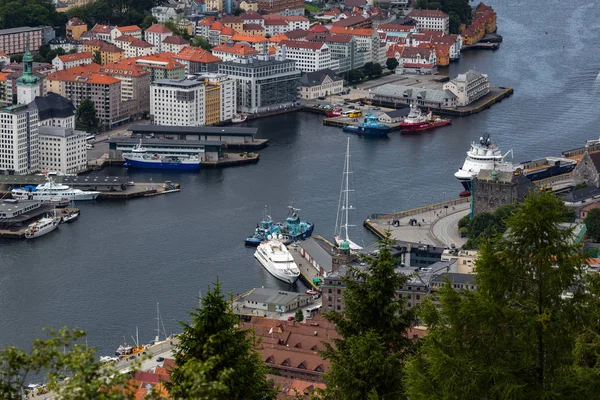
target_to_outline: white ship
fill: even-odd
[[[287,283],[293,284],[298,279],[300,272],[292,256],[284,244],[276,238],[274,238],[269,235],[269,240],[260,244],[257,249],[254,255],[267,271],[277,278]]]
[[[200,169],[201,165],[201,160],[197,155],[185,154],[173,154],[169,155],[161,154],[150,154],[145,147],[143,147],[140,139],[140,143],[135,146],[130,153],[124,153],[122,157],[126,160],[125,167],[132,167],[154,169],[194,170]]]
[[[51,232],[57,228],[60,222],[60,219],[51,217],[45,217],[29,225],[29,226],[25,232],[25,239],[32,239],[46,234]]]
[[[51,200],[53,201],[58,198],[77,201],[82,200],[95,200],[101,192],[93,191],[83,191],[79,189],[74,189],[66,185],[55,183],[52,178],[48,177],[48,182],[35,186],[27,186],[23,188],[16,188],[11,191],[12,198],[23,200]]]
[[[347,149],[345,158],[344,169],[337,212],[334,238],[337,245],[340,246],[347,244],[352,250],[360,250],[363,248],[349,239],[348,227],[354,226],[349,224],[349,211],[355,209],[349,202],[350,193],[355,190],[350,189],[350,176],[352,172],[350,169],[350,151],[349,146],[350,140],[348,137],[347,145]]]
[[[483,137],[480,137],[479,143],[473,141],[470,149],[467,153],[467,156],[463,165],[454,175],[461,183],[466,190],[470,191],[471,178],[477,176],[480,170],[489,170],[493,169],[500,170],[514,170],[512,163],[505,161],[505,158],[510,152],[512,156],[512,149],[503,155],[496,145],[492,143],[490,138],[487,134]]]

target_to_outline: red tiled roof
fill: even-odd
[[[303,21],[309,21],[308,18],[307,18],[303,16],[284,16],[283,19],[289,22],[290,21],[294,21],[298,22]]]
[[[269,18],[264,20],[264,24],[266,25],[273,26],[279,26],[277,25],[283,26],[287,26],[288,24],[284,19],[280,18]]]
[[[241,13],[239,17],[243,20],[245,21],[248,20],[258,20],[256,19],[264,20],[264,17],[261,15],[255,12],[252,11]]]
[[[227,15],[223,17],[221,21],[224,24],[235,24],[242,23],[243,21],[243,19],[237,16],[229,15]]]
[[[118,30],[123,33],[124,32],[130,32],[141,31],[141,29],[139,26],[135,25],[129,25],[131,26],[127,26],[117,27]]]
[[[207,17],[200,21],[197,25],[208,26],[210,27],[214,21],[214,17],[210,16],[212,17]]]
[[[87,25],[85,22],[80,19],[76,17],[72,17],[68,22],[68,24],[72,26]]]
[[[108,25],[102,25],[96,24],[90,31],[94,33],[97,33],[110,34],[110,32],[114,28]]]
[[[146,32],[157,33],[161,34],[172,33],[172,31],[165,26],[161,24],[153,24],[153,25],[149,27],[146,31]]]
[[[378,26],[378,30],[382,31],[395,32],[409,32],[416,29],[417,28],[413,25],[409,25],[389,24],[383,24]]]
[[[223,26],[222,31],[221,29],[220,35],[230,36],[234,36],[232,35],[236,32],[231,27],[227,26]]]
[[[100,47],[108,43],[98,39],[91,39],[89,40],[82,41],[84,46],[86,45],[96,47]]]
[[[128,59],[124,59],[114,63],[110,63],[105,65],[101,67],[101,72],[110,75],[119,75],[136,76],[149,75],[150,73],[139,66],[135,64],[135,58],[130,58]]]
[[[367,18],[366,18],[361,15],[355,15],[344,19],[342,19],[336,22],[332,23],[333,28],[334,27],[349,27],[355,25],[357,25],[366,21],[367,21]]]
[[[188,44],[190,43],[181,37],[182,36],[176,35],[166,37],[163,41],[163,43],[171,44],[175,44],[180,45]]]
[[[118,41],[129,42],[131,43],[137,40],[139,40],[134,37],[129,35],[122,35],[114,39],[114,41]]]
[[[214,21],[210,26],[209,30],[215,30],[220,31],[222,28],[222,24],[218,21]]]
[[[338,27],[334,27],[336,26],[332,27],[330,31],[331,33],[340,34],[346,34],[356,36],[371,36],[374,34],[375,30],[371,28],[358,28]]]
[[[223,52],[232,54],[243,55],[247,55],[258,54],[259,52],[253,48],[247,45],[240,43],[235,43],[230,45],[228,44],[223,44],[212,48],[212,52]]]
[[[87,65],[70,68],[47,75],[48,80],[68,81],[73,82],[78,81],[97,84],[113,84],[120,83],[120,80],[110,76],[99,73],[102,67],[97,64],[93,63]]]
[[[160,64],[149,65],[145,63],[143,64],[152,68],[167,69],[183,68],[184,65],[174,60],[176,56],[175,54],[168,52],[162,52],[164,53],[159,53],[140,57],[132,58],[135,59],[137,65],[137,61],[145,61],[161,63],[167,65],[158,65]]]
[[[82,53],[67,54],[60,56],[58,56],[59,60],[63,62],[68,62],[86,59],[91,58],[89,59],[93,58],[93,55],[89,52],[80,52]]]
[[[235,32],[233,36],[231,38],[232,41],[244,41],[250,43],[260,43],[265,42],[267,41],[266,37],[265,37],[261,35],[248,35],[242,34]]]
[[[309,41],[324,42],[349,43],[352,39],[352,35],[347,35],[325,34],[311,33],[305,37]]]
[[[286,32],[285,35],[290,39],[299,39],[304,38],[311,32],[308,30],[297,29],[295,30]],[[328,32],[327,30],[324,32]]]
[[[139,40],[139,39],[132,42],[130,46],[134,47],[145,48],[150,48],[154,47],[153,45],[143,40]]]
[[[270,42],[274,43],[278,43],[284,40],[289,40],[289,38],[285,35],[287,34],[276,34],[276,35],[270,38],[269,39]]]
[[[105,44],[100,47],[100,51],[102,52],[106,52],[115,53],[123,52],[123,49],[111,44]]]
[[[258,24],[243,24],[243,30],[246,31],[255,31],[259,30],[264,31],[264,27]]]
[[[415,63],[405,63],[404,62],[403,67],[410,68],[424,68],[429,69],[434,68],[434,66],[433,64],[425,63],[427,64]]]
[[[173,59],[180,60],[185,60],[194,62],[207,63],[221,62],[222,60],[214,55],[210,52],[199,47],[186,46]]]
[[[418,9],[414,9],[406,15],[409,17],[413,17],[432,18],[448,18],[448,15],[442,11],[438,10],[428,10]]]
[[[307,30],[310,32],[321,33],[328,32],[328,29],[324,26],[320,24],[314,24]]]
[[[279,47],[284,45],[289,48],[293,48],[308,49],[317,50],[321,49],[324,45],[324,43],[314,42],[303,41],[287,40],[283,40],[279,43]]]

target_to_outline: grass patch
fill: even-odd
[[[311,13],[319,13],[323,10],[322,9],[316,6],[310,4],[306,4],[305,2],[304,6],[305,10],[307,10]]]

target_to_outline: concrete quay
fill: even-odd
[[[380,238],[385,238],[389,232],[391,239],[399,241],[426,244],[441,247],[462,246],[467,240],[460,237],[457,225],[458,221],[470,212],[470,198],[460,198],[454,200],[428,205],[404,211],[388,214],[376,214],[364,221],[364,226],[370,231]],[[411,225],[411,220],[416,220],[416,224]]]
[[[25,239],[25,233],[30,223],[26,223],[25,225],[18,227],[14,227],[6,229],[0,229],[0,238],[17,239]],[[57,209],[55,210],[48,205],[42,206],[40,211],[45,211],[48,213],[52,213],[53,211],[58,214],[63,214],[80,212],[79,208],[70,207]],[[29,221],[33,224],[33,220]]]

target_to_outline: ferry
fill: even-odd
[[[58,218],[50,217],[44,217],[37,221],[29,225],[29,226],[25,232],[25,239],[31,239],[36,238],[42,236],[55,230],[58,226],[60,221]]]
[[[132,150],[131,153],[124,153],[123,157],[126,161],[124,166],[129,167],[155,169],[191,170],[199,170],[201,166],[201,161],[198,156],[185,154],[177,155],[169,155],[149,154],[146,148],[142,146],[141,140]]]
[[[279,240],[269,235],[268,241],[261,243],[258,247],[254,255],[267,271],[275,277],[287,283],[292,284],[297,280],[300,275],[300,271],[293,258],[286,247],[281,241],[282,237],[279,235]]]
[[[55,183],[53,179],[48,176],[46,183],[35,186],[31,186],[31,185],[20,188],[16,188],[11,191],[11,194],[14,199],[25,200],[35,200],[58,201],[57,199],[67,199],[72,201],[93,200],[97,198],[100,192],[96,191],[83,191],[79,189],[74,189],[66,185]]]
[[[471,190],[470,186],[472,177],[476,177],[480,170],[494,169],[499,170],[507,170],[514,171],[514,167],[512,163],[505,161],[505,157],[510,153],[512,154],[512,149],[503,155],[496,145],[492,143],[490,136],[487,133],[484,137],[480,137],[479,142],[472,142],[463,165],[454,175],[461,183],[465,189],[465,192]]]
[[[379,122],[378,118],[375,114],[367,113],[364,119],[356,125],[348,125],[343,127],[344,132],[354,133],[362,135],[374,136],[379,137],[386,137],[391,129],[389,126]]]
[[[437,116],[434,116],[430,110],[427,115],[423,115],[419,107],[411,103],[409,115],[399,124],[403,132],[410,132],[421,131],[430,129],[451,124],[451,119],[443,119]]]

